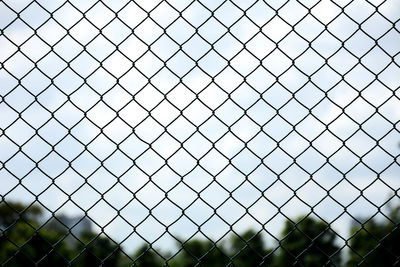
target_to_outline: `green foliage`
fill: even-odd
[[[349,260],[347,266],[392,266],[400,264],[400,248],[399,244],[400,240],[400,231],[399,227],[400,219],[400,207],[391,209],[389,218],[393,221],[379,222],[373,219],[369,220],[363,227],[352,227],[353,236],[350,240],[350,246],[351,248]]]
[[[18,221],[35,222],[42,213],[42,211],[39,206],[33,205],[27,207],[21,203],[17,202],[9,202],[11,203],[2,202],[0,205],[0,229],[4,229],[11,226]]]
[[[83,244],[76,242],[69,244],[65,241],[66,233],[63,229],[39,228],[39,217],[42,213],[41,209],[37,206],[33,206],[27,207],[20,203],[8,203],[2,202],[0,206],[0,264],[6,263],[7,266],[31,266],[36,264],[40,266],[65,266],[71,263],[75,266],[98,266],[102,264],[105,266],[116,266],[119,260],[120,252],[119,246],[115,244],[109,239],[90,232],[82,234],[79,238]]]
[[[308,217],[301,219],[300,217],[295,225],[290,221],[286,221],[282,234],[283,238],[281,245],[280,255],[275,259],[273,266],[331,266],[339,264],[340,258],[338,254],[336,253],[339,248],[335,244],[336,234],[330,229],[328,225],[321,221]]]
[[[73,261],[74,265],[81,266],[116,266],[119,262],[121,251],[118,245],[113,242],[109,238],[98,235],[91,232],[86,232],[79,238],[82,243],[76,246],[75,251],[82,252],[77,259]]]
[[[269,261],[268,259],[264,259],[265,254],[267,254],[264,242],[262,238],[261,234],[257,233],[253,230],[249,230],[239,236],[235,235],[231,240],[231,247],[232,261],[234,265],[239,267],[252,266],[259,266],[262,262],[264,266],[268,265]]]
[[[44,229],[38,230],[38,223],[37,218],[41,213],[40,208],[36,206],[26,207],[19,203],[9,203],[7,204],[3,202],[0,206],[0,224],[2,231],[0,235],[0,263],[7,262],[7,266],[30,266],[37,263],[41,266],[53,266],[60,263],[67,264],[66,256],[70,253],[64,243],[59,241],[62,237],[56,232]]]
[[[132,265],[140,267],[153,266],[162,266],[166,264],[165,259],[158,254],[155,249],[145,245],[141,247],[130,257],[123,254],[119,245],[106,236],[89,232],[82,233],[75,239],[63,228],[49,223],[49,227],[40,227],[40,217],[43,211],[36,205],[26,206],[20,203],[9,203],[1,202],[0,207],[0,265],[12,266],[64,266],[68,265],[77,266],[125,266]],[[209,240],[202,240],[194,239],[179,242],[180,251],[167,263],[171,266],[176,267],[201,266],[235,266],[239,267],[252,266],[340,266],[339,248],[335,243],[336,235],[326,223],[309,217],[296,219],[296,224],[289,220],[285,222],[277,255],[272,258],[271,251],[267,249],[260,233],[250,230],[230,238],[227,246],[218,245]],[[399,227],[400,217],[400,207],[390,209],[389,221],[383,222],[371,219],[361,227],[352,229],[353,235],[349,242],[351,249],[347,266],[392,266],[400,263],[396,261],[400,258],[400,231]]]
[[[163,259],[156,253],[147,245],[146,244],[142,246],[141,246],[134,255],[135,265],[135,266],[139,267],[156,266],[162,266],[163,264]]]
[[[183,243],[181,252],[177,255],[175,260],[170,264],[173,266],[182,267],[197,266],[195,265],[204,266],[225,266],[229,263],[229,259],[223,247],[214,245],[214,243],[208,240],[204,241],[196,239],[194,239],[187,242]]]

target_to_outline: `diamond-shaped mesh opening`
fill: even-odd
[[[132,1],[90,0],[86,1],[0,0],[0,265],[9,266],[129,266],[400,266],[399,234],[400,212],[400,89],[400,12],[397,0],[369,1],[365,0],[339,1],[335,0],[241,1],[184,0]]]

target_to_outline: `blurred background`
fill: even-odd
[[[400,125],[400,55],[400,3],[396,1],[327,1],[200,1],[26,0],[0,1],[0,180],[2,241],[12,254],[2,254],[1,261],[11,260],[22,244],[36,241],[30,236],[50,236],[45,243],[67,251],[64,257],[80,264],[79,255],[85,245],[98,247],[97,242],[104,242],[105,252],[93,252],[95,259],[122,257],[128,262],[144,254],[159,265],[169,259],[191,267],[204,255],[224,266],[232,258],[240,260],[240,254],[266,264],[279,256],[307,266],[304,250],[323,256],[319,263],[336,264],[362,260],[390,232],[398,232]],[[378,249],[370,256],[388,254],[388,259],[397,259],[399,254]],[[12,236],[19,227],[26,227],[26,237]],[[289,237],[306,242],[296,247]],[[47,252],[42,253],[32,257],[38,262]],[[372,240],[371,245],[357,247],[357,242],[366,243]],[[375,226],[377,232],[369,231],[365,225]],[[355,238],[358,228],[360,239]]]

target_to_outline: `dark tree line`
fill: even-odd
[[[390,208],[390,213],[388,217],[387,223],[379,222],[373,219],[370,219],[363,223],[363,227],[353,227],[352,231],[353,235],[351,241],[351,251],[348,266],[400,266],[400,207]]]
[[[161,266],[165,265],[181,267],[198,266],[271,266],[276,267],[285,266],[389,266],[400,265],[399,259],[400,255],[400,231],[398,225],[400,221],[400,208],[392,208],[387,221],[383,222],[371,218],[360,225],[352,228],[352,234],[348,242],[350,252],[345,262],[342,257],[343,249],[337,245],[338,236],[325,222],[309,217],[304,217],[293,220],[286,220],[276,248],[267,247],[261,234],[252,229],[240,234],[235,233],[222,242],[215,243],[211,240],[192,239],[178,241],[177,245],[180,249],[175,255],[160,255],[157,250],[147,245],[143,245],[131,255],[126,255],[117,243],[103,235],[99,235],[89,230],[73,238],[67,228],[51,227],[41,226],[42,209],[34,205],[28,206],[18,203],[9,203],[1,202],[0,207],[0,265],[11,266],[64,266],[68,265],[77,266]]]
[[[42,215],[42,211],[39,207],[34,205],[27,207],[20,203],[3,203],[0,204],[0,265],[11,266],[32,266],[36,265],[43,266],[67,266],[71,261],[74,266],[117,266],[120,260],[121,252],[119,246],[109,239],[91,232],[84,232],[80,237],[73,240],[67,229],[63,229],[50,227],[40,227],[40,218]]]

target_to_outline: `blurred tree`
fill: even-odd
[[[0,207],[0,264],[7,262],[7,266],[31,266],[37,264],[41,266],[54,266],[59,265],[64,266],[72,264],[74,266],[117,266],[120,260],[121,251],[119,246],[110,239],[91,232],[85,232],[79,237],[79,241],[68,244],[65,241],[68,234],[67,230],[59,227],[40,227],[40,216],[43,214],[41,208],[35,205],[27,206],[20,203],[8,202],[1,202]]]
[[[336,266],[340,264],[340,256],[338,252],[338,248],[335,244],[336,235],[327,224],[309,217],[306,217],[302,219],[300,217],[294,225],[290,220],[286,221],[282,234],[281,248],[278,257],[275,258],[273,262],[273,266]]]
[[[187,267],[192,266],[211,266],[215,267],[222,266],[226,266],[229,262],[229,258],[226,252],[222,246],[215,246],[213,242],[207,240],[203,241],[203,240],[194,239],[187,242],[182,245],[182,249],[172,262],[171,266]]]
[[[76,245],[75,250],[76,255],[80,254],[77,259],[74,259],[73,264],[77,266],[117,266],[121,258],[121,251],[120,246],[108,238],[91,232],[84,232],[79,239],[82,243]]]
[[[135,266],[139,267],[156,266],[162,266],[164,260],[147,245],[145,244],[138,249],[134,255],[133,259],[137,259],[135,261]]]
[[[4,202],[0,204],[0,263],[7,262],[7,266],[30,266],[36,264],[43,266],[53,266],[60,263],[66,265],[68,261],[66,257],[68,257],[70,252],[61,239],[62,239],[62,234],[44,229],[39,229],[39,224],[38,219],[42,211],[38,206],[31,206],[27,207],[20,203],[11,202],[7,203]]]
[[[32,205],[28,207],[18,202],[2,202],[0,205],[0,229],[4,229],[19,221],[37,222],[39,216],[42,215],[42,210],[37,205]]]
[[[395,208],[391,208],[389,216],[390,220],[386,222],[379,222],[373,219],[370,220],[361,227],[352,227],[353,236],[350,240],[350,246],[351,248],[349,257],[348,266],[400,266],[400,248],[399,244],[400,240],[400,231],[399,227],[400,219],[400,207]]]
[[[264,242],[260,233],[257,233],[253,230],[249,230],[241,235],[236,235],[232,237],[231,242],[231,247],[232,261],[234,265],[239,267],[252,266],[260,266],[261,262],[263,266],[268,266],[271,260],[271,256],[266,259],[263,258],[268,252],[265,247]]]

